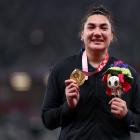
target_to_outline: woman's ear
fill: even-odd
[[[114,40],[114,34],[112,32],[111,37],[111,42],[115,41]]]
[[[83,32],[82,30],[80,37],[81,35],[81,41],[83,41]]]

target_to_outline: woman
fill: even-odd
[[[108,80],[103,80],[108,69],[112,66],[122,68],[118,67],[121,65],[124,66],[124,63],[120,60],[110,56],[108,51],[110,44],[113,40],[115,38],[113,25],[111,15],[109,11],[105,8],[100,6],[101,7],[94,7],[88,12],[83,21],[81,32],[81,39],[84,45],[84,49],[78,54],[69,57],[64,60],[53,68],[50,74],[48,81],[47,89],[44,100],[42,114],[42,119],[46,127],[50,129],[54,129],[61,126],[61,130],[59,140],[130,140],[130,131],[137,132],[140,130],[140,89],[138,75],[134,69],[127,64],[127,68],[133,80],[130,85],[124,78],[125,74],[123,73],[119,74],[120,81],[123,83],[119,88],[121,89],[121,97],[105,94],[109,92],[107,85],[103,82]],[[82,80],[80,80],[81,76]]]

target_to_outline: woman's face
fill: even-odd
[[[111,24],[106,16],[102,15],[92,15],[88,17],[86,22],[85,22],[83,30],[81,34],[81,38],[84,43],[85,47],[86,50],[93,51],[103,51],[107,50],[110,44],[110,43],[113,39],[113,35],[111,27]]]

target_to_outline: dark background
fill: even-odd
[[[139,52],[140,54],[140,38],[139,34],[140,30],[140,7],[139,9],[140,1],[138,0],[133,1],[123,0],[52,0],[0,0],[0,139],[3,140],[56,140],[59,133],[59,129],[52,131],[45,129],[40,119],[41,107],[45,90],[46,84],[44,83],[44,79],[47,75],[50,67],[62,59],[79,51],[81,47],[81,43],[78,34],[80,30],[81,20],[87,9],[93,5],[104,5],[112,11],[115,23],[115,27],[118,41],[112,44],[110,48],[111,54],[122,59],[133,66],[140,73]],[[31,86],[29,90],[25,91],[16,91],[11,85],[10,80],[13,73],[16,72],[25,72],[31,77]],[[137,140],[140,138],[140,134],[132,134],[132,139]]]

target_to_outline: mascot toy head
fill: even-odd
[[[119,77],[115,76],[110,76],[107,81],[107,86],[112,89],[117,89],[120,85]]]

